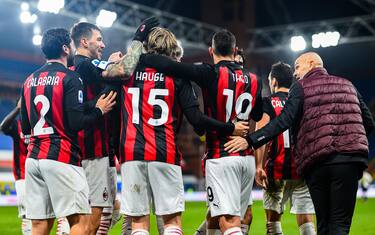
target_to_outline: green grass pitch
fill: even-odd
[[[375,199],[370,199],[366,202],[359,200],[357,202],[350,235],[375,235]],[[186,202],[186,211],[183,215],[183,230],[185,235],[192,235],[203,219],[206,211],[205,203],[201,202]],[[0,234],[15,235],[21,234],[20,227],[21,222],[17,217],[17,207],[0,207]],[[254,219],[251,227],[250,234],[265,234],[265,217],[261,202],[256,200],[253,209]],[[291,235],[298,235],[299,233],[296,223],[295,216],[290,214],[287,212],[283,217],[282,223],[284,234]],[[121,234],[121,226],[119,222],[110,233],[110,235],[117,235]],[[151,227],[151,235],[157,234],[154,216],[152,216]]]

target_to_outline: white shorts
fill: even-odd
[[[23,179],[18,179],[20,180],[16,180],[15,184],[17,200],[18,208],[18,216],[19,218],[23,218],[26,216],[25,201],[25,180]]]
[[[110,167],[110,171],[111,187],[111,191],[112,199],[111,197],[112,203],[112,207],[107,207],[103,208],[103,213],[112,213],[114,208],[114,204],[116,199],[117,193],[117,171],[116,167]]]
[[[244,217],[247,208],[249,204],[249,198],[253,185],[255,174],[255,158],[252,156],[248,156],[244,157],[225,157],[217,159],[210,159],[206,161],[206,177],[207,197],[212,218],[221,215],[228,215]]]
[[[121,198],[121,213],[130,216],[138,216],[149,215],[151,202],[153,202],[156,215],[168,215],[184,211],[184,191],[181,168],[180,166],[154,161],[130,161],[122,164],[121,167],[122,187]]]
[[[109,165],[109,161],[108,157],[104,157],[100,158],[87,159],[82,161],[82,166],[85,172],[90,191],[89,195],[90,203],[91,207],[113,207],[113,194],[112,196],[113,190],[113,186],[112,173],[113,171]]]
[[[115,203],[117,192],[117,171],[116,167],[110,167],[110,171],[111,187],[112,205]]]
[[[290,213],[295,214],[315,214],[314,206],[307,186],[304,181],[300,180],[282,180],[284,181],[279,181],[272,192],[268,191],[264,191],[263,203],[265,209],[275,211],[280,214],[284,212],[286,201],[290,200],[291,204],[291,208]]]
[[[63,163],[57,161],[44,159],[42,160],[27,158],[26,162],[25,191],[28,195],[25,198],[26,214],[26,218],[31,219],[45,219],[65,217],[75,214],[90,214],[91,210],[89,205],[89,201],[88,197],[89,191],[84,171],[81,167]]]

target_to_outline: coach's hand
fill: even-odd
[[[235,128],[232,134],[234,136],[239,136],[246,137],[248,133],[249,127],[249,123],[244,121],[239,121],[235,123]]]
[[[108,59],[109,62],[116,63],[120,61],[122,59],[123,55],[121,51],[117,51],[119,52],[115,52],[110,55]]]
[[[148,35],[153,28],[159,25],[159,22],[157,18],[155,17],[150,17],[143,21],[138,28],[134,36],[133,40],[141,41],[141,42],[145,41]]]
[[[267,189],[268,185],[268,179],[266,173],[262,167],[257,167],[256,171],[256,175],[255,180],[258,186],[262,187],[263,189]]]
[[[117,93],[112,91],[111,91],[107,94],[109,95],[104,94],[103,93],[97,101],[96,106],[96,107],[100,109],[103,115],[111,111],[113,107],[116,103],[116,99]]]
[[[236,153],[240,151],[246,150],[249,146],[249,145],[246,139],[242,137],[238,136],[230,136],[231,140],[224,144],[225,149],[224,150],[230,153]]]

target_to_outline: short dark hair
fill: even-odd
[[[294,80],[293,72],[292,69],[290,65],[282,62],[278,62],[274,64],[273,64],[271,69],[271,73],[270,74],[271,78],[275,78],[278,83],[278,86],[281,87],[290,88],[290,87]]]
[[[243,60],[242,65],[243,67],[246,63],[246,58],[245,57],[244,50],[242,49],[238,49],[237,51],[237,55],[241,56],[242,58],[242,62]]]
[[[100,28],[94,24],[89,23],[85,22],[79,22],[74,25],[71,30],[71,36],[75,46],[77,49],[80,45],[80,40],[84,37],[91,38],[94,30],[101,32]]]
[[[236,43],[236,39],[234,35],[234,34],[227,30],[224,30],[217,32],[213,35],[212,42],[212,46],[214,50],[215,54],[217,54],[223,56],[228,56],[233,54]]]
[[[44,32],[43,35],[41,44],[41,48],[44,54],[47,59],[56,59],[60,58],[63,52],[63,48],[61,48],[65,45],[70,48],[71,39],[70,36],[69,31],[63,28],[53,28]]]

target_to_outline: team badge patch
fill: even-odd
[[[103,200],[106,201],[108,200],[108,192],[106,188],[106,186],[103,192]]]
[[[97,59],[92,60],[91,62],[94,66],[99,68],[103,70],[105,70],[111,62],[107,61],[101,61]]]
[[[96,67],[98,67],[98,66],[100,62],[100,60],[96,59],[95,59],[90,62]]]

